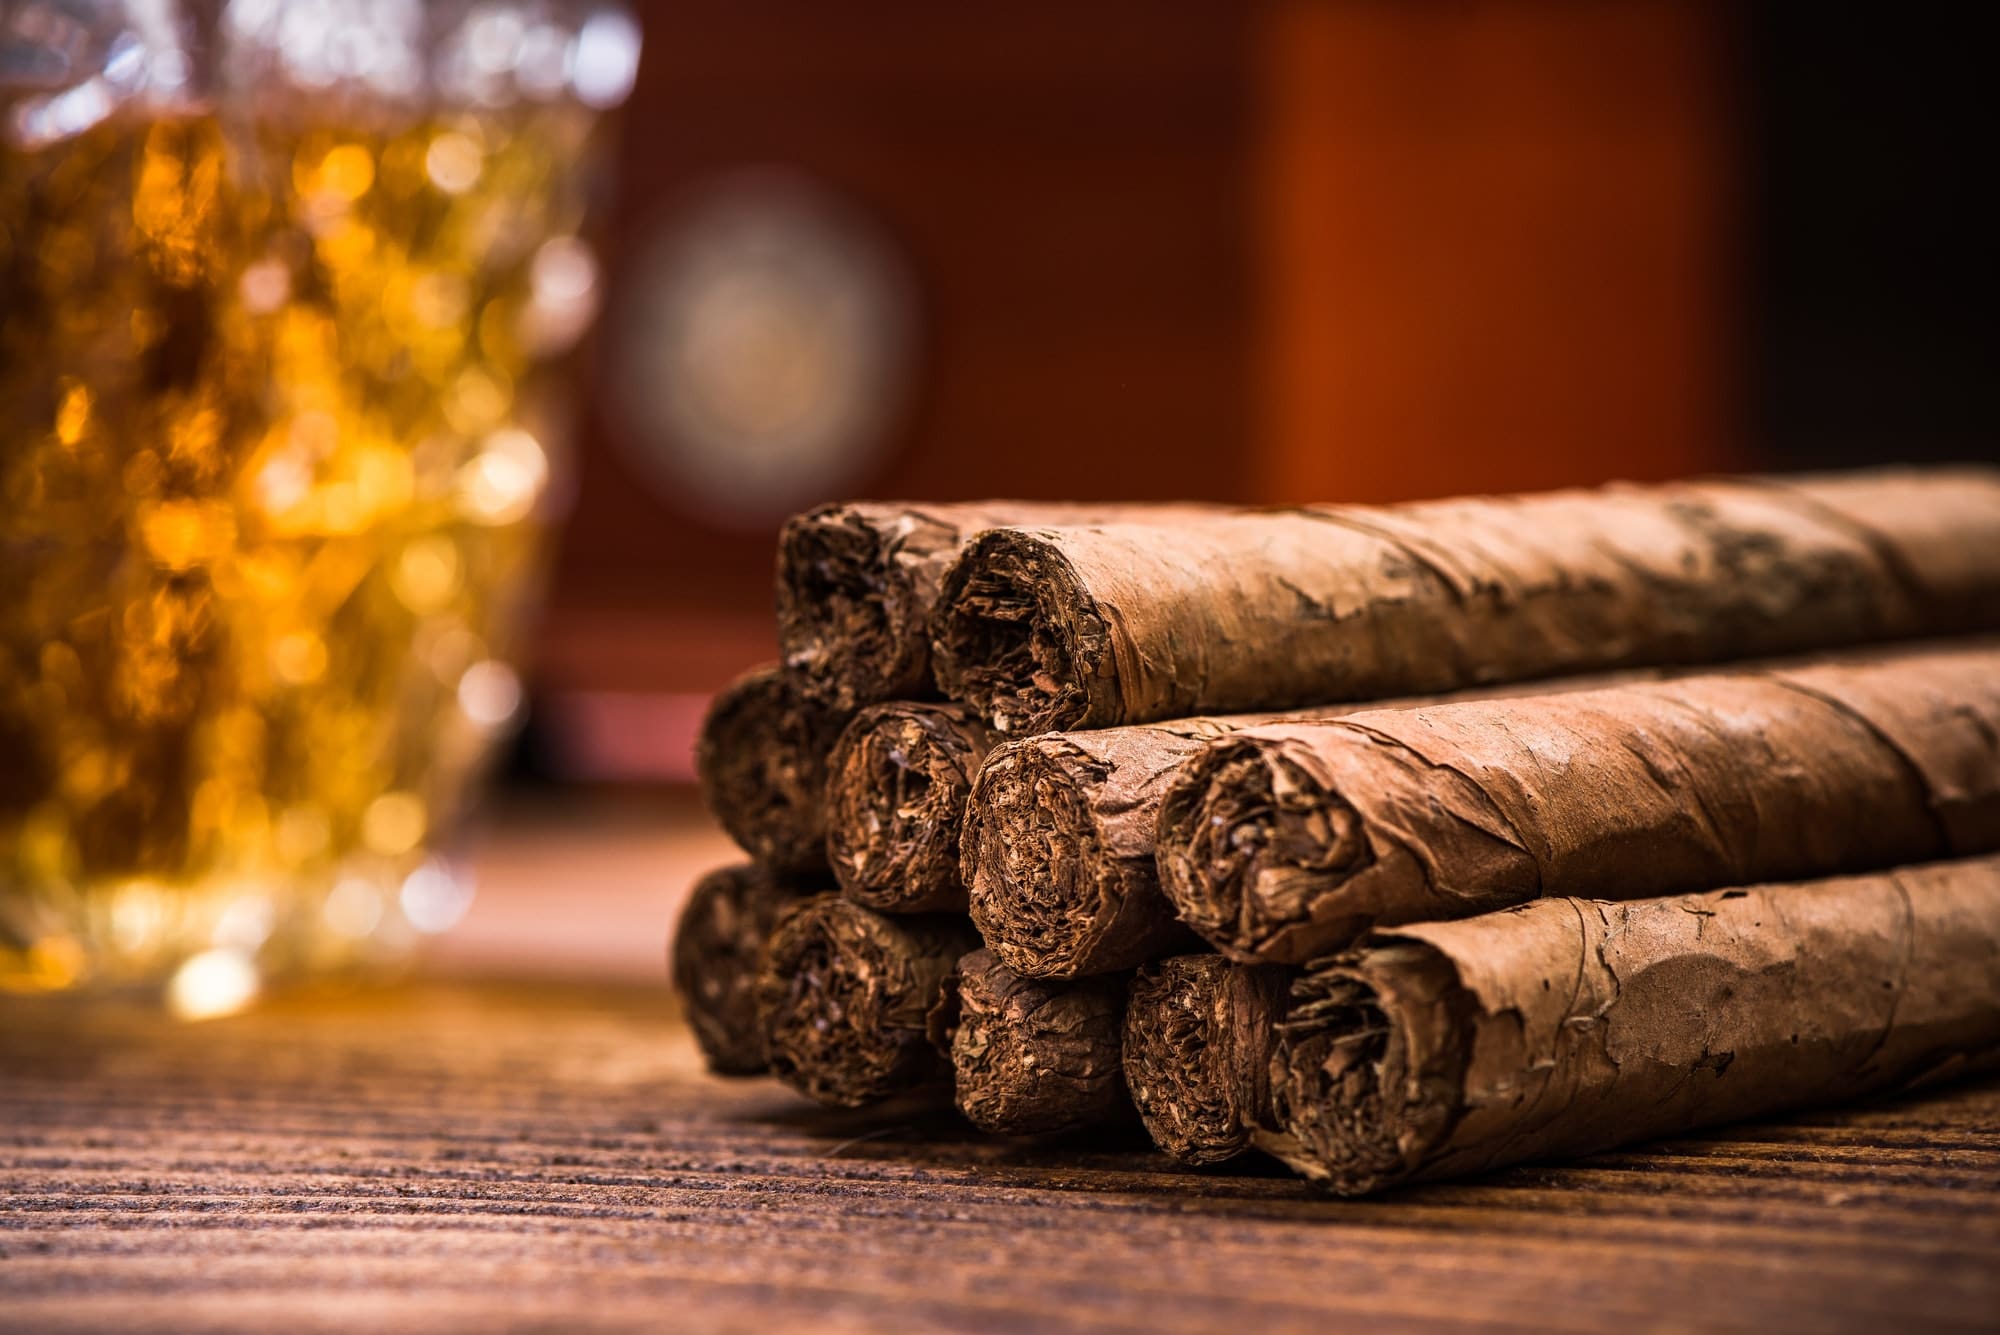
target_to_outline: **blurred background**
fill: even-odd
[[[1942,7],[1537,0],[1017,0],[1005,6],[781,0],[481,0],[0,0],[0,175],[0,467],[15,503],[1,514],[0,610],[0,829],[0,911],[0,974],[63,987],[88,973],[78,939],[145,973],[182,937],[248,972],[284,907],[312,949],[423,937],[465,966],[658,976],[663,926],[693,875],[738,857],[693,797],[692,741],[713,691],[774,652],[772,542],[784,516],[837,497],[1383,501],[1736,471],[2000,457],[1995,205],[1984,185],[1996,118],[1984,47]],[[470,867],[451,836],[470,778],[522,715]],[[526,635],[545,522],[565,516],[546,603]],[[263,128],[247,153],[203,107],[215,92]],[[581,391],[574,470],[562,397],[573,364]],[[419,89],[417,122],[380,114]]]
[[[619,195],[606,239],[612,294],[590,350],[583,467],[548,609],[527,667],[532,719],[510,766],[514,783],[677,785],[690,779],[689,742],[709,693],[739,669],[772,656],[770,569],[775,526],[785,514],[832,497],[1185,497],[1252,502],[1397,499],[1723,471],[1995,456],[2000,427],[1995,371],[1995,208],[1976,188],[1992,145],[1993,95],[1971,40],[1935,8],[1504,0],[1412,5],[1322,1],[966,5],[675,2],[644,12],[647,41],[619,147]]]

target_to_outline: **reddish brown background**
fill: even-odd
[[[1090,5],[1024,0],[1005,6],[687,0],[648,6],[641,79],[625,115],[609,244],[615,308],[619,265],[715,172],[761,163],[801,168],[872,214],[911,262],[923,312],[914,388],[876,465],[847,493],[946,499],[991,496],[1382,500],[1805,461],[1966,452],[1957,437],[1881,431],[1940,401],[1923,309],[1894,324],[1882,304],[1841,309],[1847,275],[1887,272],[1875,293],[1957,290],[1906,259],[1963,210],[1892,170],[1914,160],[1979,100],[1956,75],[1972,58],[1917,23],[1655,0],[1628,3],[1110,0]],[[631,691],[670,701],[676,729],[729,673],[769,653],[770,525],[728,528],[630,465],[616,403],[593,392],[580,489],[533,675],[543,702]],[[1896,383],[1861,371],[1883,349],[1912,349]],[[1992,255],[1962,220],[1955,256]],[[1855,385],[1901,387],[1864,402]],[[1785,424],[1812,422],[1804,449]]]

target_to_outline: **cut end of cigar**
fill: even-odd
[[[1275,1024],[1282,1001],[1283,973],[1233,963],[1215,954],[1169,958],[1140,968],[1130,987],[1122,1056],[1131,1097],[1157,1147],[1183,1163],[1204,1164],[1224,1161],[1249,1149],[1253,1129],[1270,1120],[1268,1062],[1276,1041]]]
[[[697,744],[697,773],[709,811],[740,846],[763,865],[785,872],[811,872],[825,867],[824,795],[827,757],[836,739],[841,716],[801,699],[793,678],[773,665],[745,675],[718,693],[703,723]]]
[[[1300,1173],[1342,1195],[1365,1195],[1412,1178],[1447,1138],[1458,1111],[1464,1076],[1463,1041],[1452,1003],[1461,997],[1450,961],[1427,946],[1405,942],[1348,954],[1297,981],[1272,1064],[1273,1118],[1281,1130],[1258,1132],[1254,1141]]]
[[[958,965],[958,1010],[951,1045],[957,1108],[976,1127],[997,1134],[1043,1134],[1073,1130],[1130,1117],[1119,1053],[1125,982],[1122,976],[1092,979],[1069,985],[1053,985],[1023,977],[1006,968],[988,949],[970,952]]]
[[[962,921],[946,917],[889,918],[856,905],[835,893],[807,900],[782,916],[769,945],[755,991],[771,1071],[792,1088],[826,1106],[857,1108],[942,1079],[948,1070],[929,1037],[929,1019],[957,959],[976,943]]]
[[[1371,854],[1357,815],[1344,800],[1315,781],[1269,740],[1246,736],[1216,742],[1187,764],[1162,801],[1156,848],[1161,885],[1183,922],[1233,959],[1298,963],[1285,957],[1280,940],[1285,930],[1324,911],[1329,883],[1351,876],[1365,866]]]
[[[779,639],[785,665],[805,683],[803,690],[823,704],[840,711],[903,695],[929,693],[927,650],[923,625],[911,623],[925,614],[892,557],[890,536],[848,505],[827,505],[790,519],[780,534],[776,587]]]
[[[1073,726],[1088,720],[1096,724],[1117,722],[1115,669],[1106,625],[1075,573],[1056,546],[1028,529],[996,529],[978,536],[948,572],[931,624],[931,653],[937,683],[947,696],[968,702],[1000,732],[1026,736]]]
[[[894,703],[864,710],[848,725],[830,760],[827,793],[828,859],[844,892],[866,906],[892,912],[964,911],[967,897],[960,876],[959,838],[968,794],[992,734],[962,705]]]
[[[1070,977],[1130,966],[1143,957],[1105,962],[1106,938],[1126,897],[1120,867],[1105,855],[1090,804],[1062,762],[1059,744],[1036,738],[995,749],[979,773],[961,837],[971,917],[982,938],[1007,967],[1030,977]]]
[[[767,1067],[755,988],[767,944],[779,916],[799,899],[799,890],[758,867],[747,865],[718,869],[698,879],[680,916],[670,955],[671,979],[710,1070],[726,1076],[762,1073]]]

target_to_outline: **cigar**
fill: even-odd
[[[827,856],[840,887],[858,903],[886,912],[966,911],[966,890],[960,874],[960,829],[974,776],[997,736],[965,705],[937,702],[895,702],[862,709],[844,730],[829,759],[826,792]]]
[[[1988,857],[1869,875],[1624,903],[1558,898],[1469,919],[1382,931],[1298,981],[1272,1075],[1278,1132],[1257,1134],[1257,1144],[1341,1195],[1364,1194],[1411,1180],[1463,1176],[1518,1161],[1572,1156],[1720,1122],[1883,1092],[2000,1065],[2000,859]]]
[[[1133,967],[1141,962],[1200,947],[1203,943],[1182,923],[1160,885],[1155,852],[1159,805],[1180,768],[1222,736],[1265,725],[1343,716],[1354,706],[1331,706],[1305,713],[1222,716],[1026,738],[1000,744],[988,755],[966,804],[959,846],[971,917],[987,943],[1010,968],[1027,976],[1069,978]],[[1542,684],[1553,693],[1647,677],[1632,672]],[[1510,685],[1467,690],[1444,698],[1474,700],[1518,693],[1526,688]],[[1437,704],[1439,696],[1377,702],[1372,708],[1393,709]]]
[[[824,796],[827,758],[847,717],[803,699],[794,678],[773,665],[746,672],[717,694],[704,720],[697,741],[697,771],[705,804],[727,833],[760,864],[781,872],[803,873],[826,870]]]
[[[970,951],[957,965],[957,1020],[949,1038],[957,1108],[977,1128],[999,1134],[1033,1134],[1069,1131],[1130,1119],[1132,1109],[1126,1094],[1121,1057],[1121,1033],[1128,981],[1119,975],[1064,985],[1026,979],[1006,968],[989,950]]]
[[[1238,964],[1213,953],[1172,957],[1141,967],[1132,980],[1125,1017],[1123,1059],[1127,1086],[1149,1136],[1162,1151],[1183,1163],[1208,1164],[1229,1159],[1249,1149],[1253,1130],[1273,1128],[1269,1069],[1292,972],[1283,968]]]
[[[989,754],[972,787],[959,840],[971,916],[982,937],[1008,967],[1030,977],[1069,978],[1126,969],[1152,958],[1197,948],[1201,943],[1175,916],[1159,884],[1154,852],[1158,805],[1175,771],[1212,741],[1244,727],[1270,723],[1276,715],[1253,715],[1040,736],[1007,742]]]
[[[1003,731],[1026,734],[1447,690],[1464,685],[1649,664],[1701,663],[2000,625],[2000,471],[1972,467],[1777,479],[1744,479],[1377,507],[1333,506],[1273,512],[1192,514],[1096,527],[1012,527],[980,534],[946,575],[932,619],[933,668],[945,694],[969,702]]]
[[[1185,765],[1160,804],[1157,844],[1160,880],[1182,919],[1232,958],[1298,964],[1345,947],[1371,925],[1466,917],[1539,897],[1611,892],[1629,899],[1768,880],[1867,870],[2000,849],[2000,649],[1979,641],[1964,646],[1872,653],[1800,666],[1632,684],[1600,690],[1351,714],[1338,720],[1269,725],[1223,737]]]
[[[785,663],[801,680],[808,694],[830,708],[846,711],[874,702],[934,695],[927,624],[945,570],[977,531],[1009,525],[1089,524],[1110,516],[1142,514],[1168,507],[995,501],[962,504],[846,503],[823,506],[790,519],[780,533],[776,580],[779,639]]]
[[[696,882],[679,918],[670,953],[671,979],[710,1071],[720,1075],[751,1075],[767,1070],[763,1029],[758,1016],[754,986],[779,915],[811,890],[811,884],[787,880],[749,863],[710,871]]]
[[[965,919],[947,915],[885,916],[859,906],[834,892],[804,900],[780,916],[754,989],[770,1067],[780,1080],[813,1100],[832,1107],[858,1108],[906,1091],[949,1088],[950,1066],[928,1037],[930,1012],[939,1004],[958,959],[978,944]]]

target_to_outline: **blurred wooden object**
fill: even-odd
[[[1441,6],[1282,0],[1266,7],[1259,42],[1258,228],[1253,245],[1263,335],[1256,381],[1265,450],[1260,489],[1267,499],[1375,501],[1673,476],[1740,464],[1733,385],[1738,317],[1731,268],[1735,227],[1726,33],[1714,6],[1663,0],[1605,6],[1502,0]]]

